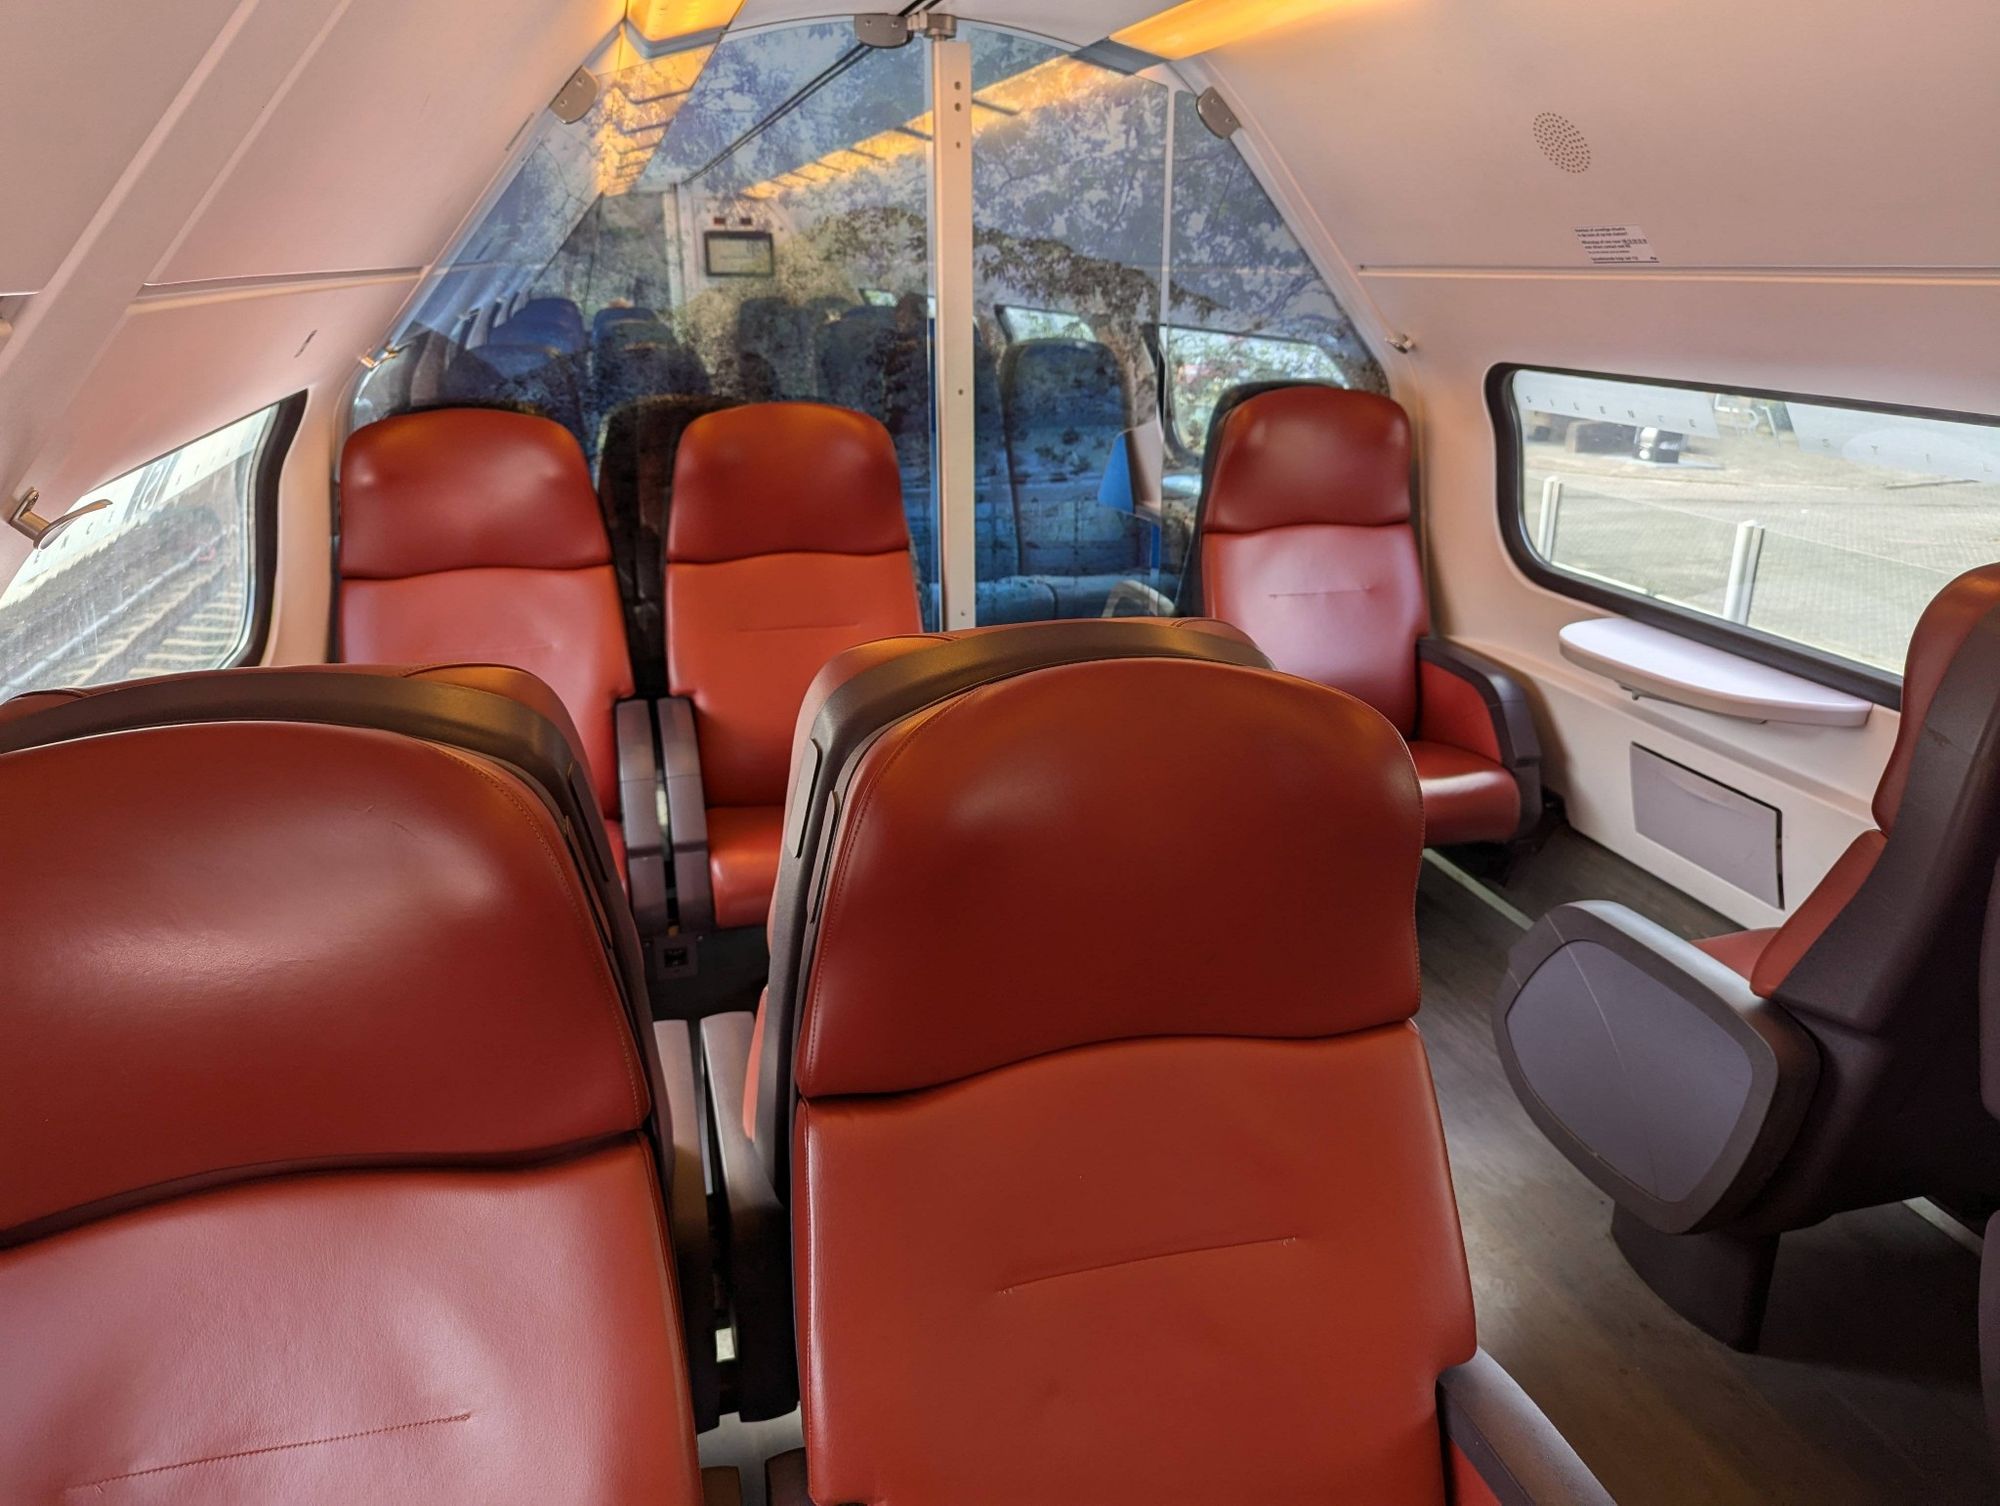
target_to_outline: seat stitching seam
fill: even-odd
[[[193,1467],[221,1463],[273,1453],[344,1442],[426,1427],[459,1423],[469,1420],[474,1413],[464,1412],[331,1436],[259,1447],[156,1466],[64,1487],[65,1494],[102,1487],[120,1482]]]
[[[1010,1294],[1022,1288],[1051,1281],[1098,1273],[1161,1260],[1277,1245],[1288,1246],[1297,1243],[1301,1235],[1282,1235],[1246,1239],[1215,1244],[1152,1252],[1082,1267],[1052,1272],[1015,1281],[1000,1289],[1000,1295]]]

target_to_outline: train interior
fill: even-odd
[[[1473,5],[1460,0],[931,0],[858,16],[795,0],[205,0],[63,8],[0,0],[12,82],[0,126],[0,875],[0,1499],[11,1502],[1279,1503],[1917,1503],[2000,1501],[2000,1269],[1981,1274],[2000,1191],[2000,280],[1994,26],[1984,7]]]

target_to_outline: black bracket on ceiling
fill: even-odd
[[[1241,128],[1241,121],[1216,88],[1210,85],[1197,96],[1196,105],[1198,116],[1213,135],[1226,140]]]
[[[925,10],[906,13],[877,13],[855,14],[853,24],[857,41],[866,46],[883,49],[899,48],[918,36],[935,41],[951,40],[956,37],[957,18],[949,14]]]

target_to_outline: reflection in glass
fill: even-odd
[[[878,417],[895,440],[926,620],[939,620],[932,358],[937,334],[929,271],[929,48],[863,48],[846,19],[729,34],[711,48],[611,60],[598,105],[575,127],[545,124],[514,178],[423,298],[390,359],[369,374],[355,408],[356,423],[409,407],[473,402],[527,408],[568,426],[597,468],[642,689],[660,689],[660,539],[680,432],[703,413],[740,401],[818,399]],[[1051,43],[972,25],[975,330],[975,374],[975,569],[981,622],[1171,610],[1191,528],[1208,413],[1232,386],[1280,377],[1382,389],[1382,375],[1234,146],[1207,133],[1184,89],[1093,64]]]

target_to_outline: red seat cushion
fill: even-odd
[[[1435,1379],[1473,1353],[1473,1319],[1465,1261],[1421,1042],[1406,1023],[1324,1041],[1167,1038],[1051,1054],[923,1094],[813,1102],[802,1112],[794,1220],[813,1499],[904,1504],[975,1500],[995,1506],[1149,1506],[1161,1502],[1443,1502]]]
[[[356,1172],[268,1180],[171,1201],[0,1253],[0,1333],[19,1362],[1,1367],[0,1500],[287,1504],[322,1506],[389,1500],[506,1503],[701,1502],[677,1340],[679,1325],[651,1163],[642,1145],[630,1143],[528,1170]]]
[[[1760,928],[1726,934],[1694,941],[1694,946],[1748,980],[1753,976],[1759,960],[1777,933],[1777,928]]]
[[[893,443],[878,421],[848,410],[812,403],[751,404],[704,416],[691,425],[679,445],[665,551],[665,609],[669,690],[693,703],[709,832],[710,879],[718,928],[765,924],[776,880],[779,838],[795,724],[812,678],[831,657],[864,642],[920,631],[920,619]]]
[[[634,692],[614,571],[607,564],[578,570],[475,569],[397,580],[349,579],[341,587],[342,655],[350,661],[378,664],[448,661],[501,664],[526,670],[549,685],[561,699],[582,742],[601,811],[616,816],[619,794],[614,707]]]
[[[776,881],[784,812],[782,806],[717,806],[707,810],[710,875],[717,927],[764,925]]]
[[[620,810],[613,707],[634,691],[619,594],[601,514],[582,453],[566,429],[544,418],[492,410],[454,409],[402,415],[365,426],[347,440],[341,470],[339,657],[355,663],[467,662],[517,666],[545,681],[560,696],[583,743],[601,810],[610,817]]]
[[[1521,788],[1510,771],[1489,759],[1450,744],[1416,740],[1408,744],[1417,772],[1423,805],[1426,845],[1438,846],[1470,842],[1502,842],[1510,840],[1521,827]]]
[[[665,577],[669,689],[693,703],[705,801],[712,806],[781,804],[784,798],[794,724],[807,688],[822,664],[836,653],[869,640],[917,631],[920,626],[909,553],[901,548],[879,554],[784,553],[716,563],[669,563]]]

